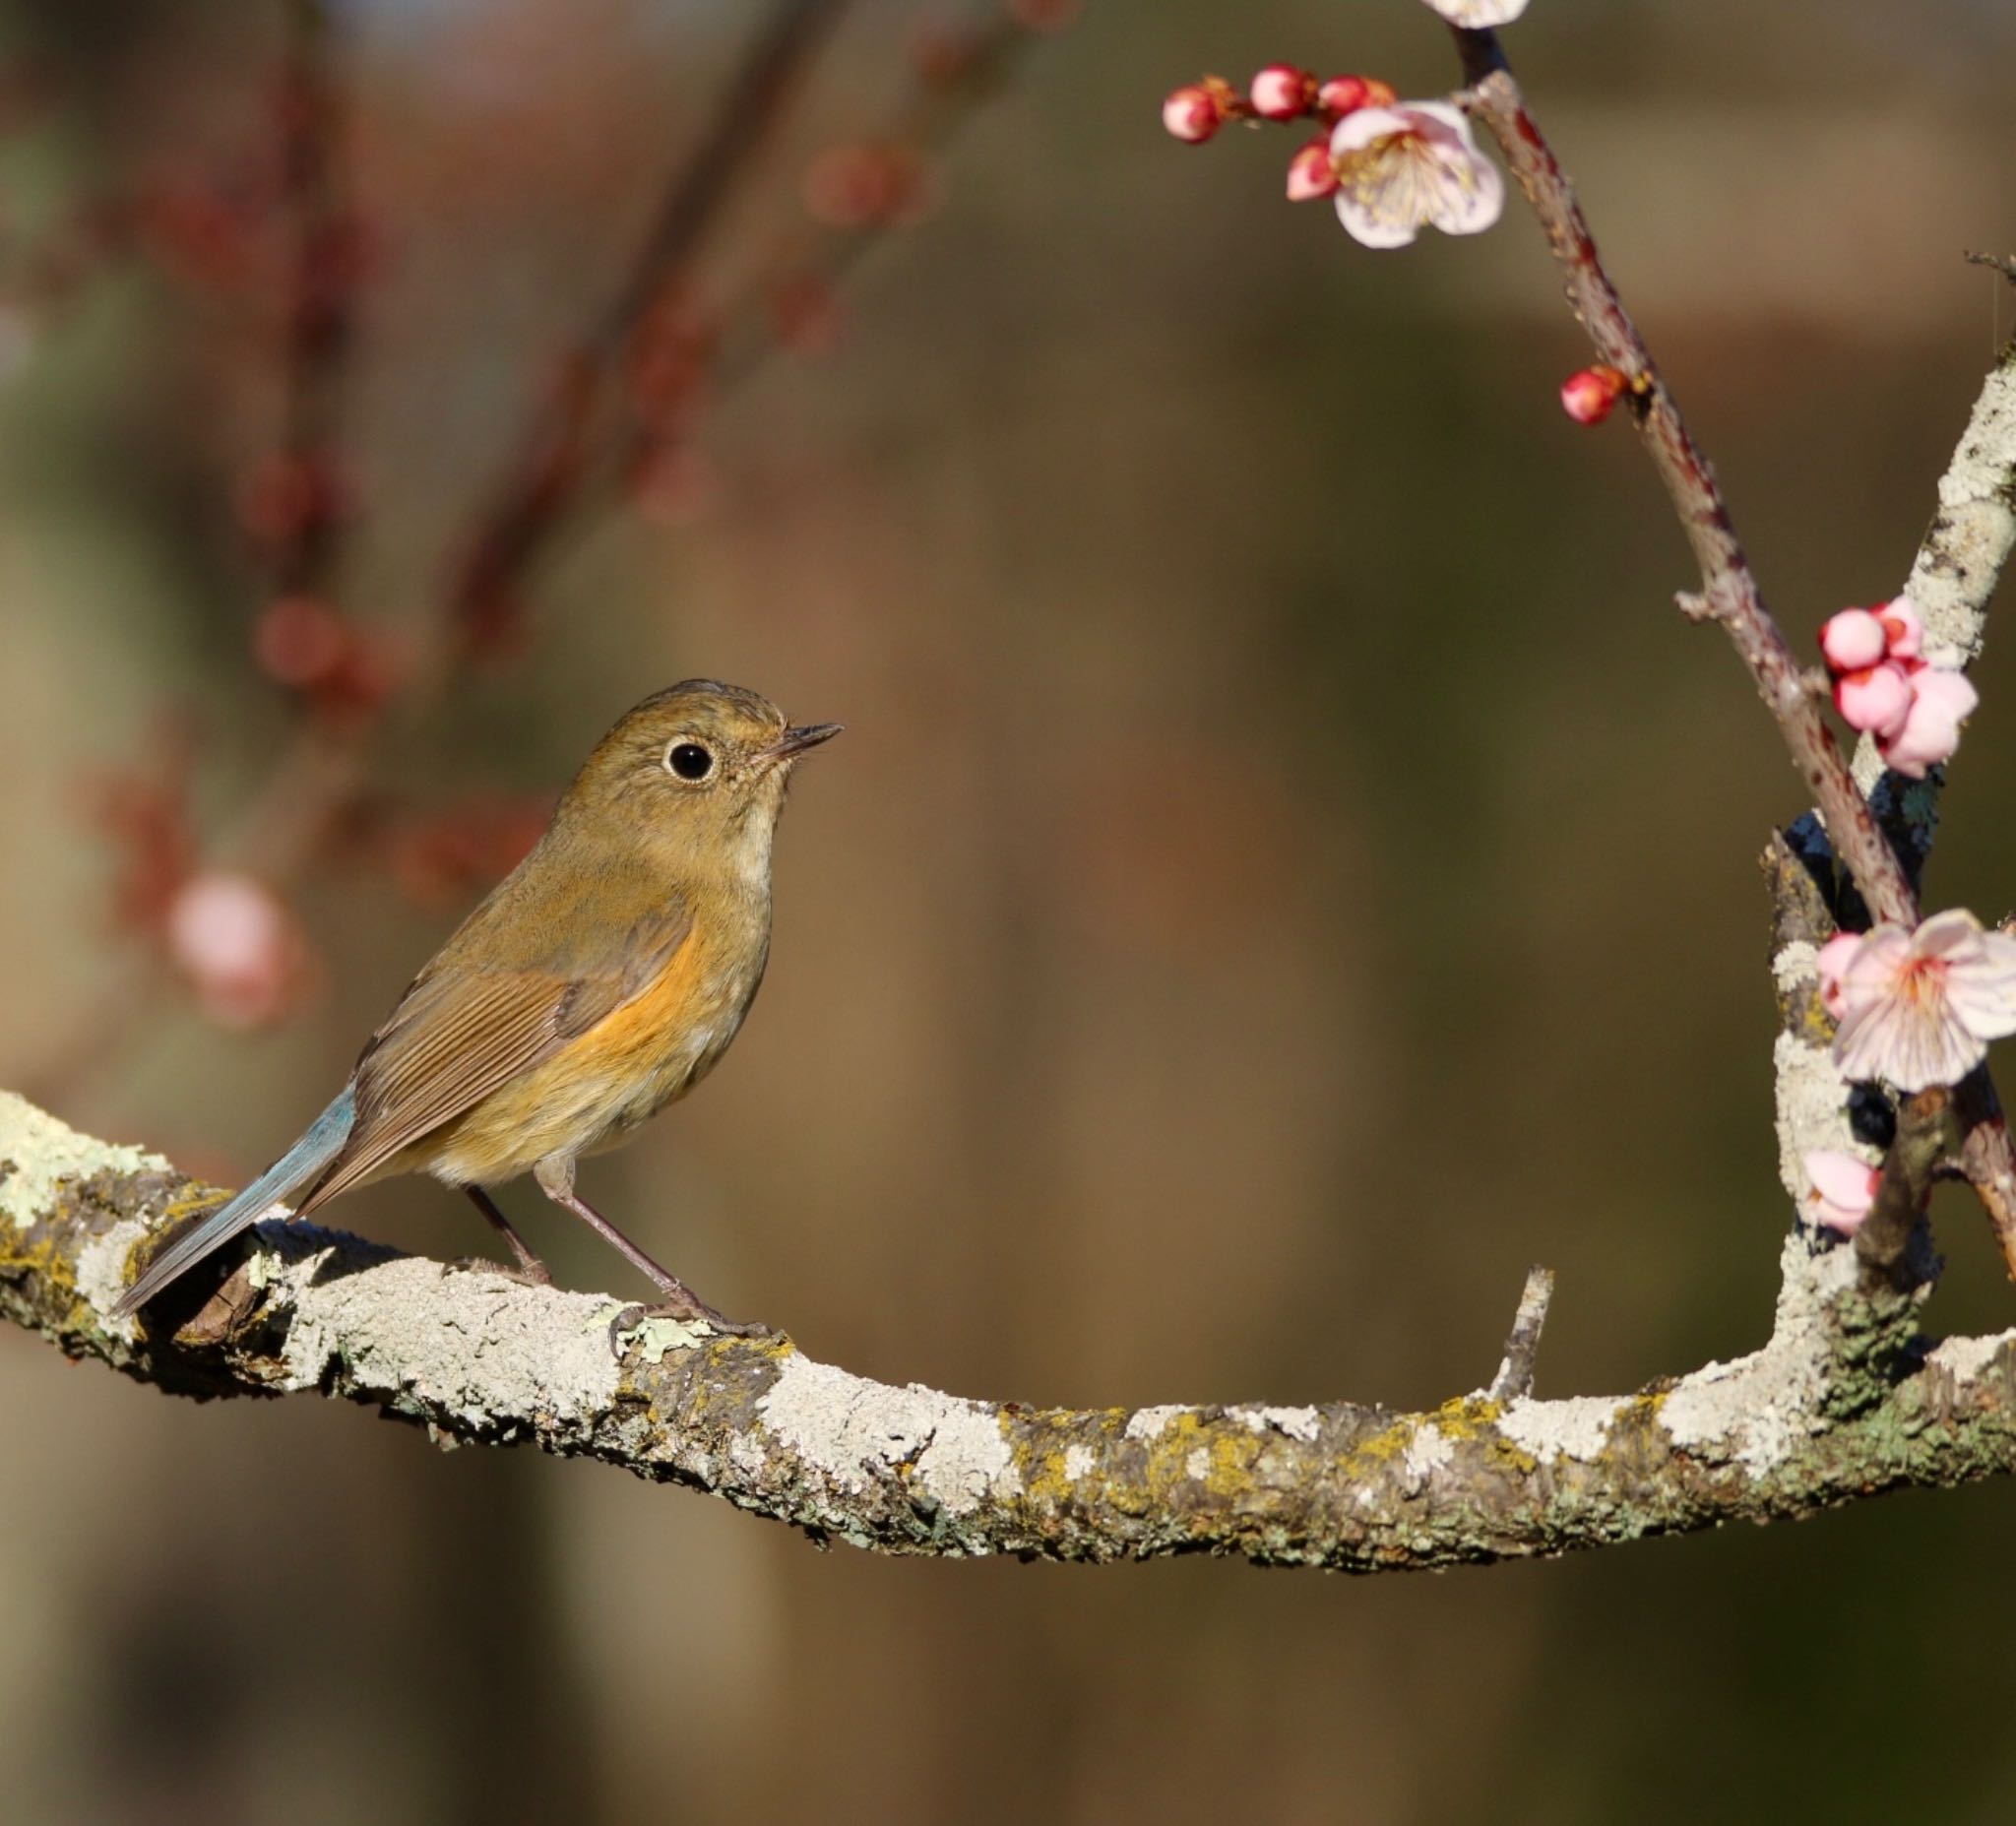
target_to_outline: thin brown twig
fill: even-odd
[[[1836,852],[1874,918],[1910,927],[1918,924],[1918,900],[1907,872],[1859,787],[1780,628],[1768,611],[1710,466],[1699,450],[1606,269],[1568,179],[1527,106],[1494,31],[1453,29],[1470,88],[1461,100],[1491,132],[1537,218],[1564,276],[1568,300],[1602,359],[1629,376],[1639,427],[1702,571],[1702,613],[1723,625],[1750,672],[1814,798]],[[2016,1280],[2016,1153],[1984,1067],[1972,1077],[1965,1151],[2012,1278]]]
[[[1531,115],[1492,31],[1457,31],[1472,88],[1462,99],[1493,135],[1544,231],[1565,279],[1569,303],[1603,360],[1630,377],[1635,412],[1649,453],[1668,489],[1702,573],[1704,614],[1724,626],[1774,718],[1821,812],[1836,850],[1875,916],[1911,927],[1919,917],[1914,893],[1805,681],[1802,669],[1763,600],[1716,480],[1602,262],[1592,233],[1562,167]]]

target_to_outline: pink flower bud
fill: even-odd
[[[1879,746],[1888,767],[1910,778],[1922,780],[1929,767],[1948,761],[1958,747],[1963,723],[1980,704],[1975,687],[1959,672],[1922,664],[1907,680],[1908,700],[1906,712],[1893,731],[1877,731]]]
[[[1860,671],[1876,664],[1886,657],[1888,645],[1885,629],[1876,616],[1867,610],[1854,606],[1836,613],[1823,624],[1819,634],[1819,647],[1829,669],[1837,674]]]
[[[167,908],[163,932],[169,956],[190,983],[205,1011],[221,1025],[246,1029],[267,1024],[285,1012],[297,996],[305,961],[305,947],[289,911],[265,884],[242,874],[212,872],[195,875],[181,887]]]
[[[1888,656],[1894,659],[1916,659],[1922,657],[1922,617],[1909,598],[1901,596],[1872,612],[1886,635]]]
[[[1215,95],[1203,85],[1187,85],[1172,92],[1163,103],[1163,124],[1171,136],[1186,143],[1199,144],[1209,140],[1223,123],[1224,113]]]
[[[1628,384],[1627,377],[1614,366],[1601,365],[1577,371],[1563,383],[1560,393],[1562,408],[1579,424],[1592,425],[1605,421]]]
[[[1290,201],[1313,200],[1327,196],[1336,190],[1339,183],[1326,135],[1307,144],[1294,155],[1288,167],[1287,195]]]
[[[1254,111],[1263,118],[1278,121],[1292,120],[1308,111],[1316,87],[1313,76],[1293,66],[1278,63],[1265,66],[1252,80],[1248,94]]]
[[[1808,1195],[1808,1210],[1814,1222],[1848,1235],[1858,1229],[1872,1208],[1880,1180],[1880,1169],[1849,1154],[1829,1149],[1806,1152],[1801,1160],[1813,1188]]]
[[[1398,101],[1398,93],[1389,85],[1377,79],[1369,79],[1354,75],[1340,75],[1327,80],[1320,87],[1317,94],[1317,106],[1327,117],[1338,118],[1366,106],[1391,107]]]
[[[1853,728],[1874,734],[1881,742],[1900,732],[1913,703],[1913,688],[1901,665],[1886,661],[1844,674],[1837,679],[1834,696],[1838,712]]]

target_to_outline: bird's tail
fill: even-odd
[[[268,1210],[321,1175],[341,1152],[354,1124],[354,1092],[347,1086],[280,1161],[217,1211],[195,1219],[156,1254],[138,1280],[122,1293],[111,1310],[116,1318],[131,1315],[177,1277],[265,1216]]]

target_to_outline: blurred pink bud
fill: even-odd
[[[1497,168],[1478,151],[1469,119],[1449,101],[1428,100],[1386,106],[1364,106],[1343,117],[1332,134],[1331,151],[1340,180],[1334,203],[1344,228],[1364,246],[1385,249],[1411,244],[1423,224],[1450,234],[1474,234],[1495,223],[1503,208],[1503,180]]]
[[[276,599],[262,614],[254,632],[254,655],[262,669],[279,682],[298,688],[310,686],[330,675],[343,660],[349,638],[342,616],[325,601],[301,595]]]
[[[1873,1204],[1880,1179],[1880,1169],[1848,1153],[1830,1150],[1816,1150],[1805,1153],[1801,1160],[1812,1188],[1807,1195],[1808,1214],[1814,1223],[1852,1235],[1866,1218]]]
[[[1851,607],[1834,614],[1823,624],[1819,634],[1819,646],[1828,668],[1837,674],[1860,671],[1877,664],[1888,654],[1888,640],[1884,626],[1874,613],[1862,608]]]
[[[1081,10],[1082,0],[1007,0],[1007,11],[1016,22],[1028,30],[1038,31],[1059,31],[1066,29],[1075,22]]]
[[[1887,640],[1888,657],[1895,659],[1916,659],[1921,657],[1923,627],[1922,614],[1908,597],[1901,596],[1872,612],[1882,627]]]
[[[1293,66],[1279,63],[1266,66],[1255,75],[1248,91],[1254,112],[1263,118],[1278,121],[1292,120],[1307,112],[1315,97],[1316,86],[1313,76]]]
[[[905,146],[860,144],[830,148],[813,157],[802,184],[807,211],[828,226],[857,228],[888,224],[911,226],[930,214],[940,197],[933,170],[913,151]]]
[[[1563,409],[1576,423],[1591,425],[1602,423],[1610,413],[1617,400],[1628,386],[1628,379],[1621,370],[1609,365],[1600,365],[1576,371],[1561,385],[1560,398]]]
[[[1913,703],[1912,685],[1901,666],[1888,661],[1844,674],[1836,682],[1834,697],[1838,712],[1853,728],[1874,734],[1880,742],[1900,732]]]
[[[1878,745],[1889,768],[1912,779],[1922,779],[1929,767],[1949,760],[1958,747],[1964,722],[1978,707],[1980,695],[1968,679],[1957,671],[1922,664],[1908,679],[1910,695],[1906,714],[1894,733],[1878,731]]]
[[[1846,1011],[1844,980],[1849,965],[1861,944],[1863,934],[1841,931],[1816,953],[1815,968],[1820,996],[1826,1012],[1838,1022]]]
[[[2000,931],[1984,931],[1971,912],[1949,909],[1911,929],[1880,923],[1861,941],[1842,977],[1846,1011],[1832,1048],[1835,1063],[1852,1082],[1886,1080],[1907,1094],[1958,1082],[1985,1056],[1989,1040],[2016,1033],[2016,938]]]
[[[1163,124],[1171,136],[1186,143],[1201,144],[1215,135],[1226,117],[1221,105],[1210,90],[1201,85],[1187,85],[1172,92],[1163,103]]]
[[[1330,195],[1338,187],[1338,179],[1330,156],[1328,137],[1324,136],[1311,142],[1300,149],[1290,161],[1287,177],[1287,197],[1292,201],[1313,200]]]
[[[306,951],[290,913],[271,889],[249,875],[210,871],[193,877],[180,888],[168,907],[162,931],[171,960],[186,977],[205,1011],[221,1025],[248,1029],[274,1021],[295,1001]]]

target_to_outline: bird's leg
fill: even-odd
[[[611,1336],[635,1325],[642,1317],[662,1316],[682,1321],[701,1320],[717,1331],[739,1336],[768,1336],[769,1328],[759,1323],[731,1321],[694,1294],[682,1282],[627,1238],[574,1191],[574,1162],[570,1159],[556,1157],[537,1163],[534,1175],[546,1195],[581,1219],[659,1288],[664,1298],[656,1307],[628,1306],[611,1325]]]
[[[480,1185],[469,1184],[462,1188],[485,1218],[500,1233],[516,1258],[516,1270],[503,1269],[492,1263],[482,1263],[484,1267],[534,1286],[550,1286],[552,1277],[548,1268],[524,1240],[486,1191]]]

